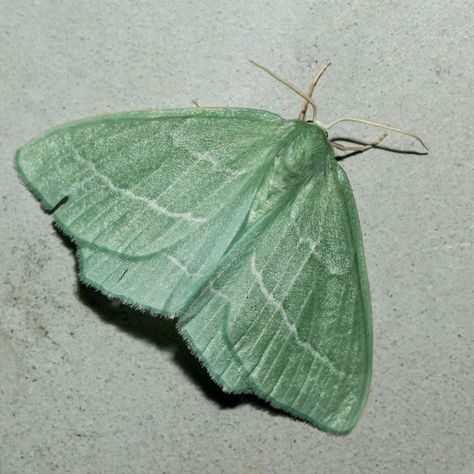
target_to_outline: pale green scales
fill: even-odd
[[[327,431],[339,434],[352,430],[366,402],[371,374],[371,314],[369,290],[357,211],[347,177],[336,161],[325,130],[315,123],[286,119],[265,111],[233,108],[223,109],[197,108],[123,113],[78,121],[51,130],[23,146],[17,153],[17,166],[23,179],[48,210],[54,209],[54,221],[77,243],[82,281],[130,304],[167,317],[176,316],[178,329],[213,378],[227,391],[236,393],[249,391]]]

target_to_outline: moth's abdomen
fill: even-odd
[[[321,173],[333,162],[335,163],[333,150],[327,139],[325,131],[313,123],[306,123],[295,119],[294,124],[294,130],[289,136],[284,145],[274,159],[258,191],[251,209],[249,219],[250,223],[255,221],[267,212],[282,199],[286,196],[290,197],[303,183]]]

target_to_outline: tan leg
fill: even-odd
[[[199,98],[198,100],[197,98],[192,100],[192,104],[196,107],[198,108],[215,109],[226,109],[230,107],[228,106],[204,106],[199,103]]]

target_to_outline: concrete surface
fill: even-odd
[[[2,204],[0,227],[1,302],[0,335],[0,473],[263,473],[474,473],[473,432],[473,162],[472,1],[259,1],[50,1],[0,0],[0,185]],[[361,214],[373,299],[375,336],[373,385],[367,409],[353,434],[340,438],[330,436],[247,397],[226,396],[208,379],[177,337],[171,323],[128,310],[78,285],[72,247],[57,234],[48,216],[19,181],[12,167],[14,151],[28,139],[52,125],[103,112],[188,105],[197,96],[203,104],[261,107],[294,118],[302,101],[246,61],[250,56],[305,89],[322,62],[330,58],[334,63],[316,93],[323,123],[348,114],[397,124],[420,133],[432,147],[429,157],[377,150],[345,160]],[[369,140],[379,132],[349,125],[336,132]],[[399,150],[420,150],[413,140],[392,136],[386,144]]]

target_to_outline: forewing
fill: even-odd
[[[261,222],[242,239],[227,256],[223,266],[180,321],[181,331],[216,378],[225,381],[226,373],[238,373],[252,391],[273,404],[328,431],[340,434],[348,432],[354,427],[366,402],[371,372],[371,316],[369,292],[358,217],[350,186],[342,169],[337,165],[302,186],[291,200]],[[214,343],[220,354],[193,342],[200,326],[219,319],[221,326],[219,343]],[[222,365],[222,339],[227,345],[226,359],[228,367]]]
[[[53,129],[22,147],[17,153],[17,166],[23,178],[47,209],[52,209],[68,197],[54,214],[55,219],[62,229],[81,245],[132,257],[141,257],[156,253],[198,233],[209,232],[224,207],[236,208],[230,226],[234,234],[244,219],[255,189],[255,176],[271,161],[284,140],[288,123],[275,114],[249,109],[204,109],[198,108],[150,112],[137,112],[104,116],[72,123]]]

